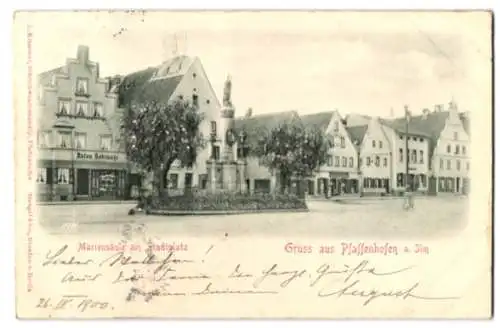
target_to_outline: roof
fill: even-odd
[[[464,111],[464,113],[460,113],[459,115],[464,127],[464,129],[466,132],[466,133],[470,135],[470,119],[467,112],[466,114]]]
[[[236,133],[239,133],[243,131],[247,134],[247,140],[250,145],[256,146],[256,144],[260,138],[268,133],[273,129],[278,127],[282,124],[287,123],[297,123],[302,124],[299,116],[296,111],[287,111],[283,112],[273,113],[251,116],[252,117],[239,117],[235,119],[235,124],[234,128]]]
[[[351,140],[355,146],[359,146],[361,145],[365,135],[368,128],[368,125],[361,125],[363,126],[346,127],[346,130],[349,135],[351,139]]]
[[[167,102],[171,100],[172,95],[183,78],[189,67],[194,61],[186,56],[178,56],[157,66],[144,69],[130,74],[124,77],[118,89],[119,96],[118,99],[119,107],[125,107],[134,102],[140,102],[144,100],[153,100],[159,102]],[[173,72],[169,69],[174,65],[184,66],[177,72]]]
[[[40,84],[43,85],[47,85],[51,83],[52,77],[53,76],[59,74],[64,74],[65,66],[62,66],[43,72],[39,74],[38,75],[38,79]]]
[[[380,119],[380,122],[385,125],[400,133],[406,133],[406,118],[401,118],[393,120],[384,119]],[[412,117],[408,126],[408,133],[409,135],[425,137],[429,138],[432,137],[431,133],[424,129],[418,124],[416,124],[414,117]]]
[[[325,131],[327,128],[329,124],[334,113],[334,111],[328,111],[326,112],[322,112],[306,115],[301,116],[300,118],[305,127],[319,129],[317,130]]]

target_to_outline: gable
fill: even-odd
[[[390,141],[385,132],[381,123],[377,119],[373,119],[368,126],[361,146],[361,152],[391,152],[391,146]],[[375,141],[375,147],[373,147],[373,141]],[[380,147],[380,142],[382,142],[382,147]]]
[[[331,116],[331,118],[327,128],[326,129],[325,133],[332,136],[334,141],[334,146],[337,150],[342,149],[349,151],[355,152],[356,148],[353,143],[349,134],[344,124],[343,119],[336,110]],[[341,149],[341,138],[344,138],[345,142],[345,147]]]

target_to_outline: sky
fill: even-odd
[[[233,86],[232,98],[238,115],[243,115],[250,106],[255,114],[293,110],[303,114],[336,109],[342,114],[355,113],[385,117],[402,114],[404,105],[408,105],[412,113],[420,113],[423,108],[433,109],[435,104],[447,104],[452,99],[457,102],[459,109],[473,111],[479,102],[478,97],[489,97],[491,61],[490,23],[487,15],[479,13],[373,12],[252,12],[155,12],[111,13],[107,12],[53,13],[31,13],[27,18],[32,26],[34,67],[37,73],[63,65],[67,58],[75,58],[78,45],[87,45],[90,49],[90,60],[99,62],[101,76],[130,73],[151,66],[156,66],[172,55],[176,44],[179,53],[199,57],[219,98],[227,75],[231,75]]]

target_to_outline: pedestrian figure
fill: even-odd
[[[407,192],[405,196],[405,200],[404,207],[405,210],[409,210],[414,209],[414,198],[412,193],[411,192]]]

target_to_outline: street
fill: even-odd
[[[380,238],[389,239],[428,238],[451,235],[461,230],[467,224],[468,202],[465,197],[424,197],[416,198],[414,210],[403,211],[403,199],[377,200],[353,200],[344,203],[324,200],[308,201],[310,212],[302,213],[276,213],[212,216],[148,216],[141,214],[130,216],[126,214],[133,204],[65,205],[48,205],[39,207],[39,217],[45,230],[52,234],[76,234],[97,236],[101,234],[120,234],[127,222],[135,226],[143,223],[148,232],[165,236],[200,235],[215,236],[227,234],[239,236],[261,235],[291,237],[309,236],[332,236],[346,238]]]

